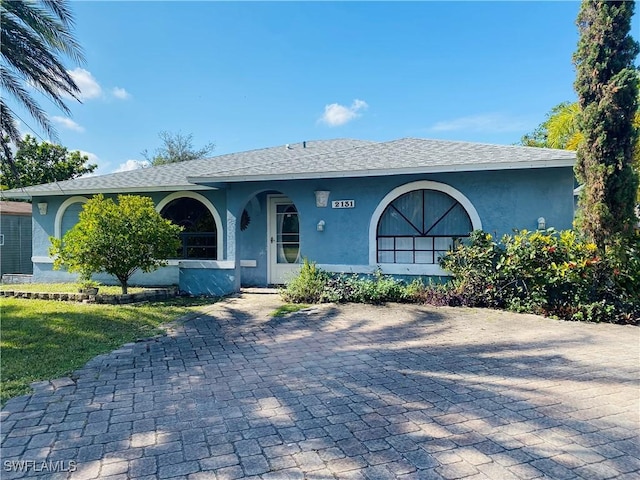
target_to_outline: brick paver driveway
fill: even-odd
[[[393,305],[378,307],[357,305],[321,307],[280,319],[268,315],[280,302],[276,295],[246,293],[211,306],[207,314],[174,327],[167,336],[129,345],[94,360],[70,379],[40,385],[34,394],[9,401],[2,413],[2,478],[39,475],[57,478],[210,478],[314,479],[459,478],[521,479],[540,478],[640,478],[639,416],[640,340],[638,327],[570,323],[504,312]]]

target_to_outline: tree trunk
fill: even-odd
[[[122,294],[125,295],[128,293],[128,277],[126,278],[121,277],[117,277],[121,284]]]

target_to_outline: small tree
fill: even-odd
[[[85,278],[94,273],[104,272],[116,277],[122,286],[122,293],[127,294],[129,279],[137,269],[149,272],[167,264],[165,259],[174,256],[180,245],[179,234],[182,228],[163,218],[154,208],[151,198],[132,195],[118,195],[118,204],[110,198],[104,198],[101,194],[94,197],[85,204],[79,216],[79,222],[60,239],[51,238],[52,246],[49,253],[54,257],[54,269],[65,267],[71,272],[76,272]]]
[[[142,153],[146,160],[150,162],[152,166],[195,160],[203,158],[210,154],[215,148],[215,144],[209,143],[198,150],[193,147],[193,134],[185,135],[178,133],[174,134],[166,131],[161,131],[159,136],[163,143],[162,147],[156,149],[155,154],[151,155],[145,149]]]
[[[3,152],[0,152],[0,184],[4,188],[16,188],[72,179],[92,172],[97,168],[97,164],[88,164],[89,158],[78,151],[69,151],[65,147],[47,142],[39,143],[33,136],[27,135],[19,144],[13,162],[6,158]]]
[[[584,232],[597,244],[601,252],[618,235],[626,236],[632,234],[636,221],[634,205],[638,182],[638,177],[632,166],[633,153],[637,132],[633,122],[638,106],[638,82],[634,62],[639,50],[638,43],[629,35],[634,7],[634,1],[583,1],[577,20],[580,36],[578,47],[574,57],[577,73],[575,84],[580,109],[579,126],[585,140],[578,146],[576,173],[584,187],[580,200],[581,209],[579,223]]]

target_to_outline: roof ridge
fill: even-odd
[[[144,167],[137,169],[118,172],[112,172],[96,176],[104,177],[126,173],[130,173],[137,170],[144,170],[149,168],[160,169],[165,169],[178,166],[183,166],[191,164],[195,162],[200,162],[227,157],[235,157],[262,151],[267,151],[274,150],[285,147],[291,144],[283,144],[266,147],[250,149],[237,152],[233,152],[216,155],[190,160],[179,162],[173,162],[155,166]],[[319,140],[309,140],[300,142],[298,143],[323,142],[350,141],[377,143],[376,141],[364,140],[343,137],[341,138]],[[338,152],[343,150],[334,150]]]
[[[399,142],[405,140],[411,140],[437,142],[455,144],[464,144],[478,146],[484,146],[502,148],[502,147],[509,148],[514,148],[518,149],[522,148],[527,149],[533,149],[547,151],[560,151],[575,152],[575,150],[561,149],[558,148],[542,147],[514,144],[501,144],[482,142],[463,140],[440,139],[432,138],[409,137],[405,137],[387,142],[379,142],[381,143],[386,143]]]
[[[284,158],[280,160],[276,160],[271,162],[272,165],[278,165],[284,162],[290,162],[294,160],[300,160],[309,158],[314,156],[318,156],[343,152],[371,146],[373,144],[387,143],[385,142],[381,142],[365,140],[358,140],[356,141],[369,142],[363,145],[357,145],[329,151],[310,153],[306,155],[301,155],[294,158]],[[250,165],[236,166],[236,167],[223,170],[217,170],[216,173],[225,173],[248,168],[255,166],[261,165],[265,162],[259,162]],[[337,140],[355,140],[353,139],[334,139]],[[280,148],[277,146],[275,147],[269,147],[269,149],[274,148]],[[246,153],[248,152],[238,152],[238,154]],[[215,159],[220,157],[211,157]]]

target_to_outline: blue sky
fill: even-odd
[[[83,47],[87,62],[79,69],[69,65],[85,96],[83,104],[68,102],[73,114],[69,119],[45,100],[41,104],[53,119],[62,145],[85,152],[99,165],[98,174],[135,166],[145,148],[151,152],[160,145],[159,131],[192,133],[195,148],[210,142],[216,143],[215,155],[309,140],[344,137],[377,140],[416,137],[513,144],[543,121],[546,113],[559,102],[575,99],[572,57],[578,38],[575,23],[579,2],[513,2],[318,2],[245,3],[240,2],[72,2],[76,23],[75,35]],[[19,114],[29,125],[35,126],[27,115]]]

